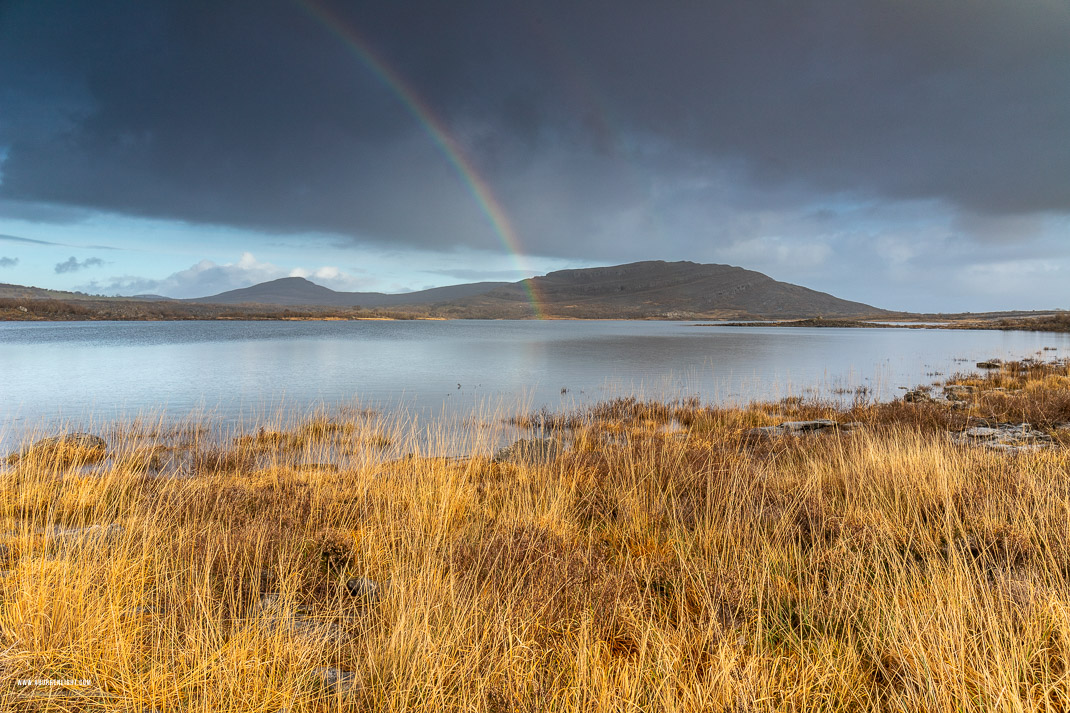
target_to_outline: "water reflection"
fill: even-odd
[[[404,408],[416,413],[466,415],[480,407],[509,410],[558,409],[626,393],[667,398],[696,395],[707,401],[741,401],[806,393],[832,395],[865,386],[875,398],[893,398],[899,388],[932,381],[935,373],[953,373],[985,358],[1019,358],[1041,352],[1047,357],[1070,356],[1070,334],[954,330],[696,327],[691,323],[616,321],[446,321],[367,322],[0,323],[0,363],[2,370],[1,430],[8,436],[30,424],[113,418],[162,409],[175,418],[205,409],[232,423],[283,408],[306,410],[314,404],[360,403],[386,410]]]

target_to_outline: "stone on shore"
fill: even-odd
[[[839,428],[842,425],[835,421],[827,419],[816,419],[812,420],[784,422],[778,425],[752,428],[747,431],[748,435],[760,437],[774,437],[784,435],[797,435]]]
[[[103,460],[107,446],[106,441],[99,436],[87,433],[71,433],[40,439],[19,453],[13,453],[7,459],[9,463],[15,463],[23,459],[33,457],[54,460],[61,465],[68,465],[75,462],[84,463],[95,463]]]
[[[970,385],[952,384],[943,387],[943,391],[946,398],[951,401],[962,401],[969,400],[970,397],[978,393],[978,387]]]
[[[47,536],[65,545],[90,546],[103,544],[119,536],[125,531],[121,524],[114,523],[105,525],[97,524],[85,527],[75,528],[57,528],[46,532]]]
[[[370,604],[376,604],[380,599],[382,588],[378,582],[364,577],[349,578],[345,583],[345,587],[350,596],[361,598]]]
[[[1013,453],[1040,449],[1052,446],[1053,438],[1049,435],[1027,423],[1013,424],[983,425],[973,426],[951,436],[957,443]]]
[[[335,622],[306,617],[301,607],[288,607],[278,593],[266,593],[261,596],[257,613],[264,630],[271,632],[282,632],[290,635],[314,639],[341,640],[344,636],[344,630]]]
[[[541,463],[553,461],[561,454],[561,445],[553,439],[520,439],[509,446],[498,450],[493,457],[493,461],[497,462],[526,463]]]
[[[316,670],[316,674],[327,690],[334,694],[349,695],[354,695],[360,692],[362,688],[358,680],[357,674],[353,672],[331,667]]]

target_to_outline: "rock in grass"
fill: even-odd
[[[99,462],[105,455],[107,444],[105,440],[99,436],[87,433],[72,433],[40,439],[21,452],[8,456],[8,463],[14,463],[28,457],[33,457],[53,459],[64,465],[77,461],[87,463]]]
[[[57,447],[78,448],[90,450],[96,449],[105,450],[107,445],[105,440],[101,437],[93,434],[85,433],[73,433],[42,439],[36,442],[31,448],[53,448]]]
[[[778,425],[752,428],[746,433],[751,436],[762,437],[772,437],[784,435],[796,435],[820,431],[828,429],[836,429],[841,425],[837,422],[827,419],[816,419],[812,420],[784,422]]]
[[[960,401],[969,400],[970,397],[978,392],[978,388],[972,385],[954,384],[943,386],[943,393],[949,401]]]
[[[346,695],[356,694],[360,691],[361,687],[356,673],[331,667],[316,670],[316,674],[330,692]]]
[[[790,421],[780,424],[782,428],[790,432],[795,433],[809,432],[839,427],[839,425],[836,421],[825,419],[813,419],[815,420],[797,421]]]
[[[530,463],[549,462],[557,458],[561,451],[560,443],[552,439],[520,439],[509,446],[498,450],[493,457],[494,462]]]
[[[349,578],[345,584],[346,590],[351,596],[360,598],[370,604],[375,604],[380,600],[382,586],[377,582],[363,577]]]
[[[157,612],[155,608],[142,605],[138,605],[123,610],[119,612],[119,618],[126,620],[137,620],[156,615]]]
[[[951,436],[958,443],[1013,453],[1034,450],[1051,446],[1053,440],[1050,435],[1034,428],[1028,423],[1001,424],[973,426]]]
[[[999,369],[1002,365],[1002,361],[998,359],[993,359],[976,363],[976,368],[985,369]]]
[[[748,436],[760,438],[769,438],[782,435],[786,432],[778,426],[764,426],[762,427],[756,427],[748,429],[746,433]]]
[[[278,593],[265,593],[260,597],[257,615],[265,631],[272,632],[281,632],[294,636],[335,640],[340,640],[344,632],[334,623],[306,617],[300,608],[288,608]]]
[[[915,403],[930,402],[934,400],[932,396],[927,391],[919,390],[909,390],[903,396],[903,401],[909,403]]]
[[[124,532],[123,525],[114,523],[105,525],[97,524],[86,527],[76,528],[59,528],[46,532],[50,537],[64,544],[71,545],[89,546],[103,544],[110,540],[119,536]]]

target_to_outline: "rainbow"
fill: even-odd
[[[481,177],[459,143],[451,136],[444,121],[437,117],[430,106],[413,89],[410,84],[379,55],[357,30],[317,0],[297,0],[310,15],[341,40],[382,83],[394,93],[411,115],[415,118],[438,147],[466,186],[519,270],[531,275],[525,263],[518,234],[488,183]],[[544,319],[544,310],[533,280],[525,278],[522,282],[536,319]]]

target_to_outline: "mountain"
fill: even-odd
[[[249,303],[289,306],[321,306],[350,307],[357,306],[371,308],[429,304],[447,302],[485,293],[512,283],[484,282],[440,287],[415,292],[392,294],[373,292],[345,292],[335,291],[299,277],[286,277],[255,285],[189,301],[193,302],[231,305]]]
[[[27,286],[5,283],[0,283],[0,299],[56,299],[54,298],[76,299],[84,296],[79,293],[45,289],[31,286]]]
[[[829,294],[773,279],[761,273],[734,266],[688,262],[646,261],[610,267],[558,271],[491,291],[480,298],[483,306],[505,308],[508,304],[529,302],[528,289],[541,304],[543,311],[557,316],[594,317],[616,315],[632,318],[688,318],[700,316],[733,318],[754,317],[778,318],[823,317],[867,317],[890,313],[866,304],[839,299]]]
[[[317,305],[348,306],[355,305],[347,299],[351,293],[337,292],[300,277],[286,277],[206,297],[186,300],[192,302],[218,304],[263,304],[296,306],[301,305]]]
[[[151,301],[174,301],[172,298],[154,294],[143,294],[131,296],[115,297],[108,297],[77,292],[50,289],[6,283],[0,283],[0,299],[7,300],[59,300],[67,302],[132,301],[138,302]]]
[[[819,316],[844,318],[875,317],[893,313],[858,302],[847,301],[822,292],[772,279],[762,273],[726,265],[679,262],[650,261],[607,267],[557,271],[515,283],[486,282],[451,286],[400,294],[338,292],[297,277],[284,278],[192,301],[228,305],[247,303],[293,306],[345,306],[409,308],[449,317],[495,318],[520,318],[534,316],[533,297],[542,316],[585,318],[799,318]]]

